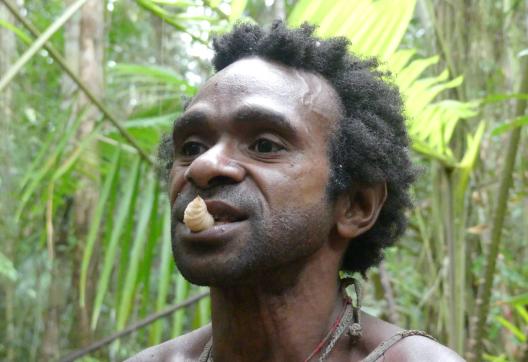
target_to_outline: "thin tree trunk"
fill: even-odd
[[[286,18],[285,0],[275,0],[273,6],[273,15],[274,19],[278,19],[285,20]]]
[[[103,50],[104,28],[104,0],[89,0],[81,10],[80,31],[80,40],[79,77],[94,94],[103,95]],[[79,273],[78,267],[81,263],[85,242],[94,208],[98,197],[98,155],[95,142],[87,148],[80,163],[81,167],[86,167],[84,174],[93,175],[93,178],[84,177],[79,181],[74,200],[74,213],[75,235],[78,242],[73,258],[77,269],[73,273],[73,285],[78,285]],[[92,339],[92,333],[89,321],[91,302],[93,296],[94,286],[89,284],[87,288],[87,297],[85,305],[81,306],[78,302],[78,296],[75,296],[75,318],[77,322],[72,331],[72,346],[83,346],[89,344]],[[93,131],[96,121],[100,116],[99,112],[85,95],[81,93],[77,108],[83,116],[76,138],[78,143]],[[80,288],[73,288],[77,293]],[[90,278],[88,283],[96,279]]]
[[[0,169],[0,178],[2,181],[2,191],[0,194],[0,230],[4,231],[2,251],[8,259],[14,262],[15,256],[15,243],[17,233],[16,226],[12,218],[12,211],[15,206],[15,200],[13,196],[15,191],[15,183],[11,174],[13,168],[11,164],[12,160],[11,136],[13,132],[11,128],[12,120],[12,103],[11,88],[7,87],[3,92],[0,92],[0,163],[2,166]],[[5,344],[7,361],[15,361],[15,341],[16,337],[15,324],[15,294],[14,283],[11,281],[7,281],[3,284],[5,295],[5,333],[6,339]],[[0,27],[0,42],[1,46],[0,67],[0,75],[5,73],[16,57],[16,44],[13,32]],[[12,23],[14,19],[4,5],[0,3],[0,19]]]

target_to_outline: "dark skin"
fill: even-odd
[[[132,361],[173,361],[198,360],[206,342],[212,337],[214,361],[303,361],[320,342],[343,309],[342,297],[339,291],[338,273],[345,250],[353,239],[373,226],[386,197],[386,186],[382,184],[367,187],[355,185],[330,202],[327,193],[330,171],[328,156],[328,141],[340,117],[341,106],[333,88],[320,76],[257,58],[250,58],[236,62],[211,78],[190,104],[175,131],[174,140],[176,156],[170,176],[169,193],[173,214],[173,249],[176,262],[183,275],[193,283],[211,286],[212,324],[147,350],[134,357]],[[400,328],[363,313],[362,318],[363,336],[357,344],[350,343],[350,337],[343,335],[330,355],[328,361],[361,361],[380,343],[395,334]],[[462,359],[452,351],[424,337],[415,336],[404,339],[389,350],[381,360],[394,361],[458,361]],[[184,208],[197,194],[203,197],[213,215],[228,214],[227,218],[204,232],[191,233],[182,222]]]

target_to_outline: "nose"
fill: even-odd
[[[199,188],[205,189],[222,184],[228,184],[239,183],[244,179],[246,172],[244,168],[228,154],[226,146],[221,144],[217,144],[192,161],[184,174],[185,179],[192,183]]]

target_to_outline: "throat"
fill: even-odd
[[[231,288],[227,289],[211,288],[213,354],[215,362],[230,361],[283,361],[288,360],[305,361],[324,340],[330,336],[344,314],[345,303],[339,290],[338,280],[321,287],[320,283],[317,288],[296,287],[281,293],[270,293],[262,287]]]

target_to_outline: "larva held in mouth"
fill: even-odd
[[[207,207],[203,199],[199,195],[195,199],[188,204],[184,212],[184,218],[183,220],[186,226],[193,232],[197,232],[205,230],[213,226],[214,224],[214,219],[212,215],[208,212]]]

